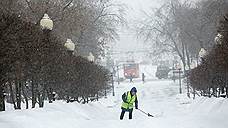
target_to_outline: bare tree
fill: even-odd
[[[225,7],[227,6],[227,1],[204,1],[193,4],[188,1],[182,2],[184,1],[174,1],[170,0],[162,6],[153,12],[146,15],[146,20],[141,22],[139,26],[139,33],[145,39],[151,41],[159,47],[155,47],[162,50],[160,51],[166,51],[164,49],[170,49],[166,52],[175,51],[180,58],[185,68],[187,64],[190,69],[190,64],[192,59],[197,59],[198,55],[199,49],[203,47],[209,50],[213,47],[214,41],[214,36],[216,33],[216,25],[219,16],[223,15],[226,11]]]

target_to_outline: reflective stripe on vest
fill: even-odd
[[[121,107],[127,109],[132,109],[133,107],[133,103],[134,103],[136,99],[136,95],[132,96],[131,95],[129,90],[127,93],[127,103],[125,102],[123,102]]]

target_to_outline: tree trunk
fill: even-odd
[[[42,91],[42,92],[41,94],[38,90],[38,94],[39,106],[40,108],[44,107],[44,103],[46,90],[47,90],[45,84]]]
[[[31,84],[32,88],[31,90],[32,92],[32,108],[35,108],[36,100],[36,96],[35,89],[36,91],[35,86],[35,84],[33,80]]]
[[[186,66],[185,53],[185,45],[183,41],[182,42],[182,56],[181,61],[182,59],[184,74],[186,71]]]
[[[98,97],[96,97],[97,101],[99,100],[99,96],[97,92],[96,96]]]
[[[5,111],[5,106],[4,93],[3,94],[4,89],[2,83],[0,86],[0,111]]]
[[[13,105],[14,105],[14,109],[18,108],[17,107],[15,102],[15,98],[13,90],[13,85],[11,81],[10,83],[10,95]]]
[[[211,93],[210,92],[211,88],[209,86],[208,91],[208,97],[211,98]]]
[[[205,95],[204,94],[203,90],[201,90],[200,93],[201,96]]]
[[[50,103],[54,102],[52,101],[53,97],[52,92],[52,88],[49,88],[48,93],[49,104]]]
[[[43,107],[42,102],[42,95],[38,90],[37,94],[39,107],[42,108]]]
[[[45,94],[46,90],[46,86],[45,85],[42,91],[41,102],[41,107],[44,107]]]
[[[190,71],[191,68],[190,63],[190,58],[188,48],[186,43],[186,48],[185,48],[187,60],[187,64]]]
[[[196,91],[194,86],[193,89],[193,99],[195,99]]]
[[[105,95],[105,98],[107,98],[107,94],[106,87],[105,88],[105,93],[104,91]]]
[[[226,87],[226,96],[228,99],[228,87],[226,85],[225,89]]]
[[[83,101],[82,103],[85,104],[86,102],[86,98],[84,96],[82,97]]]
[[[222,96],[221,95],[221,88],[223,87],[219,87],[218,93],[218,97]]]
[[[68,95],[67,97],[67,100],[66,100],[68,104],[70,101],[70,99]]]
[[[28,98],[25,92],[25,89],[23,85],[22,90],[22,92],[26,102],[26,109],[30,108],[29,107]]]
[[[17,109],[21,109],[21,94],[22,88],[21,81],[16,81],[16,101]]]
[[[79,104],[79,99],[78,95],[75,99],[75,102],[76,100]]]
[[[217,90],[214,86],[212,89],[213,89],[213,96],[216,97],[217,97]]]

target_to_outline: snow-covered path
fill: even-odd
[[[226,128],[228,125],[225,121],[228,116],[227,111],[225,107],[220,109],[221,111],[225,111],[225,114],[217,115],[221,113],[211,114],[212,107],[206,111],[205,108],[210,102],[208,99],[200,98],[194,101],[185,97],[185,94],[181,95],[178,95],[179,91],[179,86],[168,80],[154,81],[149,81],[144,84],[140,82],[131,83],[123,83],[115,87],[116,94],[113,98],[111,95],[99,101],[83,105],[82,104],[74,103],[66,104],[65,102],[59,101],[52,104],[47,104],[44,109],[37,109],[17,111],[0,112],[0,128],[70,128],[141,128],[139,127],[148,128],[216,128]],[[123,121],[119,120],[121,102],[121,95],[126,91],[130,90],[134,85],[138,90],[139,108],[156,116],[152,118],[147,116],[136,110],[133,111],[133,119],[128,121],[128,113],[126,113]],[[222,99],[217,103],[224,103],[227,107],[228,102]],[[199,108],[194,107],[200,105],[201,101],[206,103]],[[202,110],[205,110],[203,113],[197,113]]]

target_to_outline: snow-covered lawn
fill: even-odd
[[[116,94],[113,98],[112,94],[106,98],[101,99],[97,102],[86,104],[70,103],[68,104],[62,101],[57,101],[52,104],[46,104],[45,108],[41,109],[17,110],[18,111],[10,110],[4,112],[0,112],[0,128],[92,128],[163,128],[227,128],[228,124],[227,120],[228,116],[228,108],[227,110],[228,103],[227,99],[219,98],[212,98],[210,99],[201,97],[194,100],[187,98],[186,94],[178,95],[179,89],[178,84],[168,80],[163,80],[161,81],[155,80],[153,81],[149,81],[144,84],[140,82],[130,83],[123,83],[115,87]],[[155,116],[156,117],[149,117],[137,110],[133,110],[133,119],[128,121],[128,113],[125,114],[125,118],[121,121],[119,120],[121,101],[121,95],[126,91],[130,90],[134,85],[138,90],[139,108]]]

